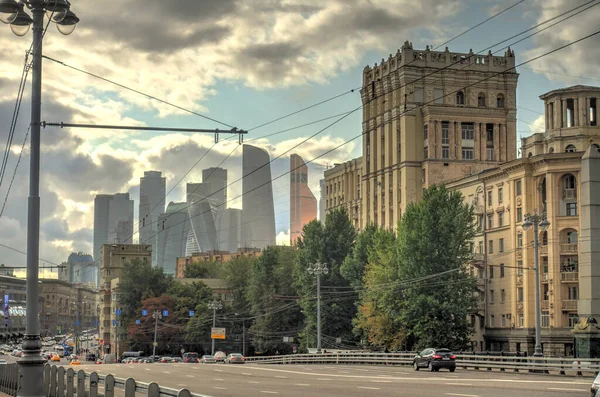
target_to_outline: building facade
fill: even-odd
[[[228,262],[237,257],[260,257],[262,254],[262,250],[257,248],[240,248],[234,253],[223,251],[215,251],[203,253],[198,253],[188,256],[177,258],[176,263],[176,269],[175,278],[185,278],[185,271],[190,263],[211,262],[220,262],[218,263]]]
[[[154,253],[153,263],[157,264],[156,252],[156,240],[158,228],[158,217],[165,211],[166,189],[166,179],[160,171],[145,171],[144,176],[140,178],[140,188],[139,211],[138,215],[139,221],[138,229],[139,231],[139,242],[143,244],[147,243],[153,245],[153,255]]]
[[[152,246],[148,244],[102,244],[101,265],[100,304],[100,325],[99,336],[104,345],[103,353],[115,353],[115,329],[121,332],[125,332],[119,323],[117,311],[118,307],[118,280],[124,267],[133,260],[140,260],[152,263]],[[118,322],[114,325],[114,321]]]
[[[97,289],[79,284],[73,284],[69,282],[55,279],[41,279],[40,290],[39,290],[41,302],[40,309],[40,328],[42,336],[50,336],[61,335],[73,332],[74,333],[85,330],[96,329],[99,323],[100,309],[99,293]]]
[[[350,160],[342,164],[335,164],[335,166],[325,171],[325,208],[329,210],[341,207],[345,208],[354,226],[359,230],[366,226],[363,222],[362,212],[362,198],[361,194],[362,180],[362,168],[363,164],[362,157]],[[323,217],[322,221],[326,220]]]
[[[276,244],[274,204],[269,152],[254,146],[243,144],[243,151],[242,208],[242,220],[241,224],[242,236],[241,247],[251,247],[264,248]]]
[[[320,189],[319,202],[319,220],[324,223],[326,216],[326,202],[327,198],[326,191],[326,180],[322,178],[319,182]]]
[[[25,332],[26,302],[26,280],[7,275],[0,275],[0,293],[2,293],[3,303],[1,310],[4,320],[3,329],[0,333],[0,338],[4,341],[23,337]]]
[[[308,168],[301,157],[293,153],[290,157],[290,242],[292,246],[300,236],[301,238],[304,225],[317,218],[317,201],[314,195],[311,191],[308,185]]]
[[[91,255],[81,252],[70,254],[67,261],[62,263],[64,268],[58,268],[58,279],[67,282],[74,284],[84,284],[92,287],[96,287],[98,278],[97,270],[99,268],[94,261]]]

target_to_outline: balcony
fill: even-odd
[[[473,262],[483,262],[485,258],[485,255],[482,253],[473,253]]]
[[[561,272],[561,282],[578,282],[578,272]]]
[[[561,244],[560,247],[560,253],[563,254],[577,254],[578,252],[578,244]]]
[[[577,197],[577,190],[575,189],[564,189],[563,192],[563,199],[576,199]]]
[[[569,311],[577,311],[577,305],[578,301],[576,300],[563,300],[562,303],[561,308],[562,306],[562,310]]]
[[[548,245],[542,245],[540,246],[539,247],[539,254],[542,255],[547,256],[548,254]]]
[[[549,309],[549,301],[547,300],[542,300],[541,303],[541,308],[544,309]]]

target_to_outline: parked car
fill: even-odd
[[[225,364],[244,364],[245,362],[245,357],[238,353],[232,353],[227,356],[225,360]]]
[[[227,356],[224,352],[220,351],[217,351],[214,355],[215,359],[217,363],[223,363],[225,360]]]
[[[198,363],[199,361],[199,354],[194,352],[187,352],[183,354],[183,361],[187,363]]]
[[[171,362],[174,363],[180,363],[184,361],[179,357],[171,357]]]
[[[173,362],[171,357],[170,357],[164,356],[166,357],[162,357],[160,360],[161,363],[169,363]]]
[[[598,397],[600,394],[600,372],[599,372],[592,384],[591,389],[591,396],[594,397]]]
[[[455,372],[456,366],[455,355],[448,349],[441,348],[441,349],[428,348],[417,354],[413,361],[413,367],[415,371],[419,371],[420,368],[426,368],[430,371],[439,371],[440,368],[447,368],[451,372]]]
[[[216,360],[214,356],[210,355],[203,355],[200,360],[200,363],[206,364],[211,363],[216,363]]]

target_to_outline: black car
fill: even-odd
[[[456,356],[448,349],[442,348],[440,349],[428,348],[417,354],[413,361],[413,367],[415,371],[419,371],[420,368],[426,368],[430,371],[439,371],[440,368],[447,368],[450,372],[454,372],[456,368]]]

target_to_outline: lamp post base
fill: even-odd
[[[42,345],[40,335],[25,335],[24,340],[22,344],[24,356],[18,361],[20,374],[19,389],[17,393],[17,397],[45,397],[43,388],[44,376],[44,366],[47,362],[40,356]],[[28,381],[22,381],[23,378]]]

